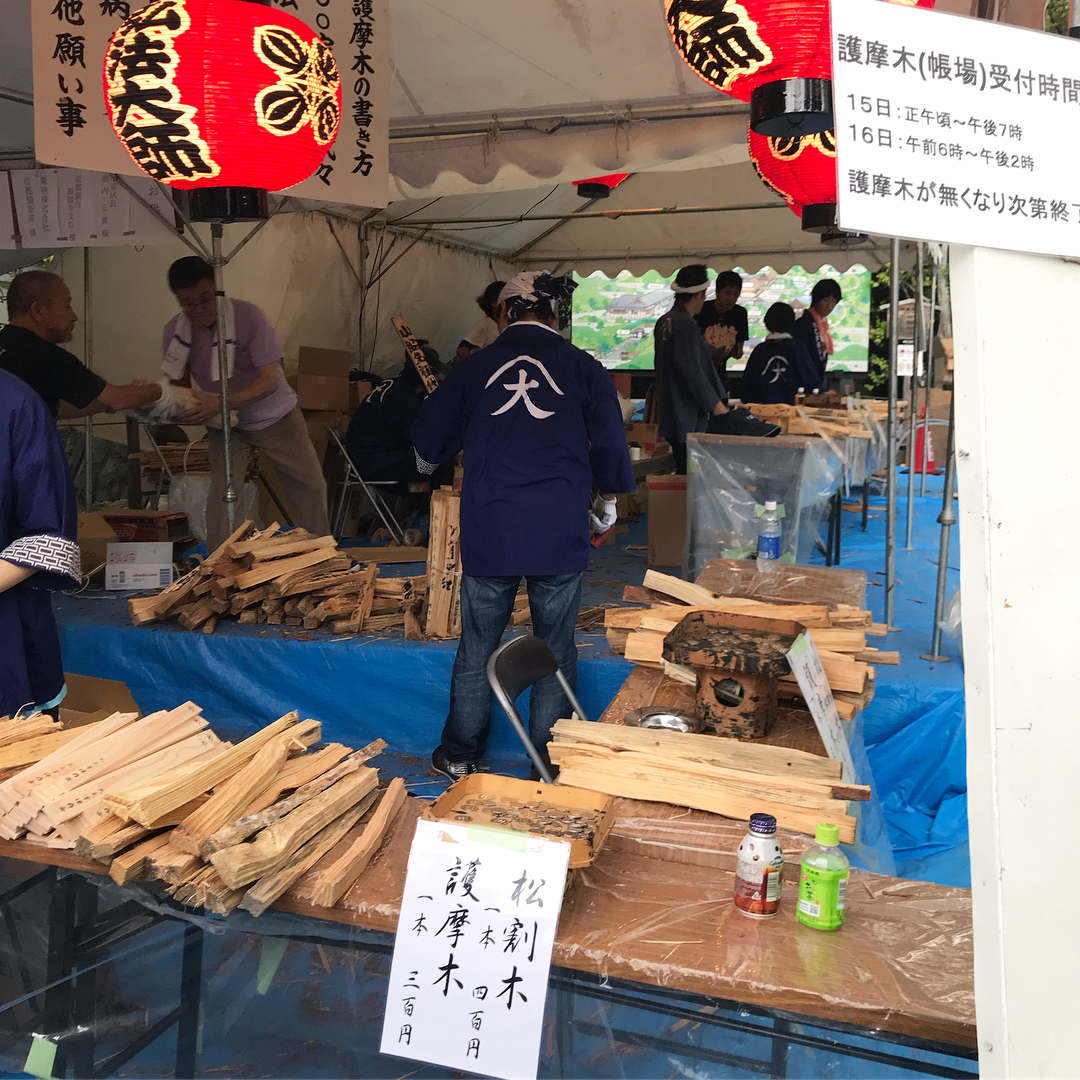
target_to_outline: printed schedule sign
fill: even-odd
[[[1080,123],[1080,50],[1072,39],[934,11],[863,0],[832,0],[833,88],[837,143],[839,224],[846,230],[1057,255],[1080,255],[1080,152],[1073,134]]]
[[[509,1080],[535,1080],[551,955],[561,905],[569,854],[568,843],[530,838],[527,834],[420,820],[412,844],[395,943],[381,1043],[382,1053]]]

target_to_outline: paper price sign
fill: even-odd
[[[561,905],[570,849],[567,843],[535,839],[524,834],[420,820],[411,849],[392,962],[381,1045],[382,1053],[510,1080],[535,1080],[552,949]]]
[[[1080,255],[1080,147],[1073,135],[1080,118],[1080,54],[1075,39],[924,9],[860,0],[832,0],[833,95],[837,153],[839,226],[847,230],[1056,255]]]
[[[857,784],[857,776],[849,746],[822,663],[809,633],[803,633],[797,637],[791,649],[786,655],[829,757],[843,762],[843,781]]]

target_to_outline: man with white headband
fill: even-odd
[[[686,474],[687,433],[706,431],[711,416],[727,413],[727,394],[695,319],[702,309],[708,284],[707,268],[703,265],[690,265],[680,269],[672,283],[675,299],[673,307],[655,323],[655,389],[659,432],[672,446],[678,474]]]
[[[498,308],[500,335],[493,344],[462,359],[424,403],[412,433],[419,469],[427,472],[464,450],[460,543],[463,572],[461,591],[462,633],[453,670],[449,715],[431,765],[453,780],[476,771],[485,751],[490,724],[491,693],[485,670],[509,623],[520,578],[527,582],[534,633],[548,644],[570,686],[575,686],[577,652],[573,635],[580,605],[583,572],[589,562],[590,532],[603,533],[615,522],[615,494],[636,490],[617,394],[610,376],[596,359],[566,341],[557,331],[556,305],[576,288],[572,278],[525,271],[512,279],[500,292]],[[530,706],[530,735],[545,761],[551,726],[570,707],[554,675],[533,685]],[[601,494],[589,505],[594,482]]]

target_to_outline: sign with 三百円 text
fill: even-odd
[[[903,5],[852,0],[832,0],[834,114],[837,142],[839,224],[845,230],[1056,255],[1080,255],[1080,148],[1072,136],[1080,119],[1080,52],[1074,39]]]
[[[382,1053],[509,1080],[536,1077],[551,955],[562,900],[569,855],[568,843],[533,838],[525,833],[420,820],[412,844],[394,948],[381,1042]]]

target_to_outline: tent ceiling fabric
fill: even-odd
[[[799,219],[761,183],[748,160],[736,164],[698,170],[639,173],[629,177],[606,199],[589,204],[568,184],[493,194],[399,201],[369,220],[437,242],[457,244],[525,266],[614,274],[625,269],[637,274],[653,268],[666,274],[687,262],[702,261],[719,270],[739,266],[752,272],[767,265],[782,271],[798,264],[811,269],[828,262],[841,270],[857,262],[877,268],[886,252],[884,245],[872,243],[843,250],[821,244],[817,235],[802,232]],[[644,216],[616,216],[620,210],[651,208],[686,208],[700,206],[769,208]],[[572,214],[576,211],[609,216],[555,220],[516,220],[524,216]],[[487,223],[505,214],[504,223]]]

